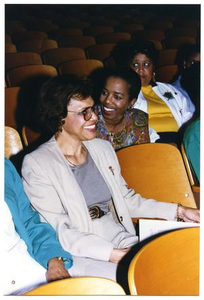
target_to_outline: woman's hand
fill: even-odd
[[[130,249],[131,248],[127,248],[123,249],[113,249],[111,254],[110,257],[109,261],[114,263],[118,263],[128,252]]]
[[[200,221],[200,210],[187,207],[181,206],[179,206],[178,209],[178,218],[179,218],[186,222],[194,222],[199,223]]]
[[[47,281],[49,282],[57,280],[71,277],[67,270],[65,268],[64,263],[63,261],[58,259],[59,258],[52,258],[48,263],[48,269],[46,275]]]

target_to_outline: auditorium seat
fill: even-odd
[[[50,78],[58,75],[58,73],[55,67],[48,65],[27,65],[29,66],[18,67],[7,72],[6,76],[6,80],[8,87],[12,87],[21,86],[27,80],[32,78],[45,77]]]
[[[18,52],[14,53],[6,53],[5,56],[5,67],[6,71],[10,70],[16,67],[24,66],[29,65],[42,65],[42,60],[40,55],[36,53],[32,52]]]
[[[181,36],[191,37],[196,38],[197,36],[197,29],[193,28],[183,27],[175,27],[177,28],[172,28],[166,31],[166,38]]]
[[[156,199],[159,201],[174,203],[179,203],[184,206],[196,208],[196,205],[184,164],[181,154],[177,147],[169,144],[155,143],[147,143],[145,144],[135,145],[118,150],[117,155],[121,168],[122,175],[129,187],[134,189],[138,193],[149,199]]]
[[[187,296],[187,298],[194,296],[199,296],[200,270],[200,228],[196,227],[172,230],[156,237],[150,241],[144,244],[142,248],[136,253],[130,264],[128,271],[128,281],[131,295],[144,296],[153,296],[157,297],[166,296],[174,296],[172,298],[179,296]]]
[[[53,66],[57,68],[60,64],[66,61],[81,59],[86,59],[86,55],[84,50],[80,48],[72,47],[65,47],[67,48],[62,48],[50,49],[42,53],[42,57],[43,61],[44,64]]]
[[[106,59],[111,55],[111,51],[112,51],[116,44],[114,43],[108,43],[106,44],[98,44],[91,46],[86,49],[86,54],[88,59],[94,59],[99,60],[103,62]]]
[[[145,30],[137,31],[132,33],[132,38],[135,40],[139,39],[146,40],[157,40],[161,42],[165,39],[165,36],[164,31],[156,29],[147,29]]]
[[[155,46],[156,49],[158,50],[162,50],[163,48],[163,42],[162,42],[158,40],[153,39],[149,39],[149,41],[153,42]]]
[[[180,18],[177,19],[174,23],[174,27],[180,27],[195,28],[199,28],[200,26],[200,21],[195,19],[185,18],[180,17]]]
[[[82,30],[78,28],[58,28],[60,29],[53,30],[48,33],[50,39],[53,39],[58,41],[60,39],[65,37],[74,36],[82,36],[83,34]]]
[[[101,34],[95,38],[98,44],[113,43],[118,43],[125,40],[131,40],[131,34],[123,32],[109,32]]]
[[[156,67],[160,67],[168,65],[174,65],[175,63],[175,61],[178,49],[164,49],[159,51],[159,55],[157,60]]]
[[[90,23],[88,22],[84,22],[77,20],[79,21],[75,20],[76,21],[72,20],[74,21],[66,20],[62,20],[58,23],[60,27],[61,28],[65,28],[69,29],[74,28],[79,29],[83,31],[83,29],[90,26]]]
[[[40,138],[40,132],[35,131],[31,129],[31,128],[27,126],[23,126],[22,129],[22,134],[21,132],[22,138],[22,140],[24,147],[28,146],[32,143],[36,141]]]
[[[153,22],[157,22],[158,20],[162,22],[172,22],[174,25],[174,23],[176,19],[177,18],[173,15],[161,15],[160,13],[158,17],[158,15],[150,17],[150,20],[149,18],[150,23]]]
[[[178,49],[181,45],[187,43],[185,44],[191,43],[189,44],[194,44],[196,43],[196,39],[192,37],[182,36],[177,36],[175,37],[167,38],[163,41],[165,48],[172,49],[172,48],[174,49]]]
[[[17,50],[15,44],[9,43],[5,43],[5,53],[10,53],[17,52]]]
[[[173,28],[173,23],[169,21],[160,21],[159,17],[157,21],[152,21],[148,23],[145,25],[145,29],[153,29],[165,31],[171,28]]]
[[[116,27],[115,28],[115,32],[126,32],[131,34],[135,31],[144,30],[144,26],[141,24],[131,23],[129,24],[122,24]]]
[[[22,32],[18,32],[12,35],[12,42],[15,44],[17,44],[24,41],[36,39],[48,39],[48,37],[47,33],[40,31],[26,31]]]
[[[34,52],[40,54],[40,55],[47,50],[55,48],[58,48],[58,44],[56,40],[47,39],[43,40],[39,39],[35,39],[33,40],[25,41],[18,44],[18,51],[21,52]]]
[[[69,37],[64,37],[59,39],[58,41],[59,47],[75,47],[85,49],[92,45],[96,44],[95,38],[91,36],[71,36]]]
[[[9,35],[12,35],[19,32],[25,32],[26,30],[25,26],[24,26],[23,22],[16,20],[6,20],[5,23],[5,33]]]
[[[191,163],[188,158],[186,154],[185,148],[183,143],[181,143],[181,152],[185,166],[189,179],[193,193],[196,203],[198,209],[200,209],[200,185],[197,179],[194,171],[192,167]]]
[[[10,35],[6,34],[5,35],[5,43],[12,43],[12,40]]]
[[[124,289],[116,282],[110,279],[98,277],[76,277],[74,278],[68,278],[51,282],[40,286],[33,289],[33,290],[29,291],[24,294],[26,296],[63,296],[61,297],[68,296],[68,297],[79,296],[80,299],[84,296],[110,296],[126,296]]]
[[[68,61],[61,64],[60,65],[58,69],[60,75],[61,74],[66,74],[66,73],[79,75],[80,76],[86,76],[90,75],[91,72],[99,68],[103,68],[103,64],[101,61],[97,60],[89,59],[85,59],[87,60],[78,60]]]
[[[174,80],[174,78],[178,72],[178,66],[176,65],[164,65],[166,66],[159,67],[155,69],[155,75],[156,81],[160,82],[169,83]]]
[[[97,19],[93,21],[92,20],[90,26],[106,26],[113,27],[118,26],[120,22],[117,20],[112,19],[114,18],[111,18],[107,19]]]
[[[115,67],[116,66],[115,59],[114,61],[113,57],[110,56],[108,57],[105,59],[104,59],[103,63],[105,67]]]
[[[8,126],[4,126],[5,143],[4,148],[4,156],[10,159],[11,156],[15,155],[22,150],[23,150],[23,147],[20,136],[17,130],[13,128]]]
[[[58,14],[56,14],[54,19],[55,23],[58,27],[63,29],[64,28],[69,28],[69,23],[74,22],[81,22],[81,21],[78,17],[74,16],[71,16],[71,15],[68,17],[64,15]],[[76,28],[78,27],[73,27]]]
[[[47,33],[51,31],[60,28],[50,20],[44,19],[34,19],[36,20],[29,21],[26,26],[27,30],[32,31],[32,30],[35,31],[40,31],[47,32]]]
[[[110,32],[114,32],[114,28],[110,26],[99,26],[95,25],[97,26],[92,26],[84,28],[83,33],[85,35],[91,36],[95,37],[103,33]]]
[[[149,16],[145,16],[140,14],[141,15],[138,15],[134,16],[134,20],[131,16],[129,19],[124,20],[123,24],[124,23],[129,24],[127,23],[132,23],[133,21],[133,19],[135,23],[140,24],[144,26],[149,20]]]
[[[5,90],[5,125],[10,127],[17,128],[16,117],[16,111],[18,100],[18,96],[20,88],[21,87],[6,87]]]

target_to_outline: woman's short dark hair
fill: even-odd
[[[184,68],[184,61],[188,62],[192,57],[194,55],[198,53],[200,53],[200,46],[197,42],[196,44],[184,43],[179,48],[177,52],[175,60],[175,64],[177,64],[179,70],[182,74],[182,72]]]
[[[115,61],[116,65],[129,66],[130,66],[133,59],[135,55],[141,53],[141,54],[145,54],[152,62],[154,66],[156,65],[159,53],[159,52],[155,47],[154,43],[151,41],[145,41],[137,40],[139,41],[134,41],[130,40],[132,41],[123,41],[117,44],[114,48],[111,54],[111,55]]]
[[[74,97],[78,100],[86,99],[88,97],[92,94],[92,83],[90,79],[88,79],[69,74],[64,74],[52,78],[45,82],[40,90],[39,99],[38,114],[40,119],[40,123],[44,126],[49,133],[55,134],[61,127],[63,123],[63,119],[67,116],[67,106],[69,103],[71,98]]]
[[[105,72],[104,82],[106,82],[108,78],[112,77],[117,78],[119,78],[125,81],[129,86],[129,91],[130,101],[135,98],[137,99],[140,91],[141,89],[141,81],[140,77],[132,68],[124,66],[120,66],[116,67],[111,67],[106,69]]]

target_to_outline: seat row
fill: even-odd
[[[143,29],[139,27],[142,25],[134,24],[130,24],[123,28],[121,27],[118,31],[114,31],[114,28],[109,26],[94,26],[85,28],[83,32],[80,28],[69,28],[57,29],[53,30],[48,33],[46,32],[33,30],[31,31],[23,31],[17,32],[11,36],[6,33],[6,41],[15,45],[17,49],[21,49],[21,43],[29,40],[38,39],[44,40],[47,39],[55,40],[60,48],[68,45],[72,45],[78,41],[83,37],[88,40],[88,37],[92,37],[94,39],[90,39],[88,46],[95,43],[99,44],[104,43],[117,43],[122,40],[134,39],[138,39],[155,40],[161,43],[158,48],[178,48],[178,38],[182,37],[187,38],[193,40],[199,40],[199,31],[195,28],[185,28],[187,27],[172,28],[165,32],[160,28],[158,29],[151,27],[148,29]],[[75,37],[76,41],[71,38]]]
[[[62,74],[70,73],[82,76],[86,76],[95,70],[103,67],[103,63],[101,61],[92,59],[86,60],[79,60],[67,61],[61,64],[59,68],[55,68],[55,67],[51,65],[35,64],[18,67],[12,69],[6,73],[6,81],[5,83],[7,87],[13,87],[22,86],[27,80],[32,79],[36,79],[44,77],[44,78],[48,78]]]
[[[104,63],[97,59],[75,59],[68,61],[70,58],[65,58],[66,61],[60,63],[58,67],[52,66],[58,62],[57,58],[53,59],[50,64],[42,64],[40,57],[36,56],[36,61],[26,65],[26,58],[23,62],[23,66],[14,67],[6,72],[5,86],[8,87],[22,86],[26,80],[32,78],[47,77],[47,78],[55,76],[62,74],[68,74],[66,73],[75,74],[81,76],[87,76],[98,69],[104,67]],[[178,72],[178,67],[174,64],[169,64],[171,65],[158,66],[155,71],[157,81],[170,82]],[[28,53],[26,54],[32,54],[38,55],[35,53]],[[11,54],[18,54],[16,53],[8,53]],[[172,56],[174,58],[174,52]]]
[[[151,17],[143,16],[137,16],[133,15],[125,18],[118,19],[101,17],[92,19],[92,21],[89,19],[84,21],[76,18],[74,19],[71,17],[63,17],[59,19],[52,21],[49,19],[32,17],[28,20],[7,20],[5,25],[6,33],[10,35],[19,31],[34,30],[47,32],[47,33],[53,30],[61,28],[77,28],[83,31],[84,30],[93,33],[92,27],[97,26],[109,26],[114,28],[114,31],[123,31],[127,30],[127,32],[131,33],[136,30],[147,29],[158,29],[166,31],[172,28],[176,28],[180,27],[191,28],[197,29],[200,25],[200,20],[191,19],[175,20],[175,16],[158,16]]]

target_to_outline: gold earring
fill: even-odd
[[[61,123],[59,128],[59,132],[62,132],[62,128],[65,122],[64,120],[61,120]]]
[[[154,82],[156,81],[155,76],[156,75],[155,72],[153,72],[152,79]]]

